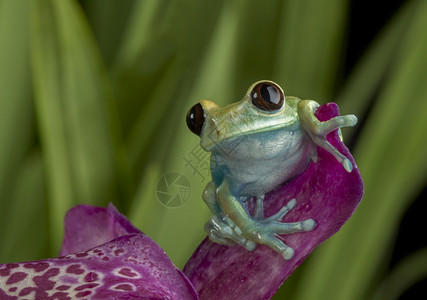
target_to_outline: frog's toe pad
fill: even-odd
[[[353,169],[353,165],[351,161],[349,159],[345,158],[342,164],[345,169],[348,173],[351,173]]]
[[[292,259],[295,254],[295,252],[291,247],[287,247],[283,252],[282,250],[282,255],[285,260],[289,260]]]
[[[256,248],[256,243],[250,240],[245,240],[247,241],[243,244],[245,245],[242,245],[246,250],[251,251],[255,250]]]
[[[302,222],[302,227],[304,231],[311,231],[315,228],[317,224],[315,220],[311,219],[309,219]]]
[[[345,126],[353,126],[357,124],[358,120],[356,116],[354,115],[345,115],[346,119],[346,123]]]
[[[289,210],[295,207],[296,203],[296,199],[294,198],[288,202],[286,206],[290,209]]]

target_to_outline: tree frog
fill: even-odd
[[[277,235],[311,231],[316,227],[316,221],[312,219],[291,223],[280,222],[284,215],[296,205],[296,198],[290,201],[276,213],[269,217],[264,217],[263,206],[264,195],[272,191],[301,173],[306,169],[311,161],[317,162],[317,146],[327,150],[340,162],[347,172],[352,172],[353,164],[333,146],[326,139],[327,134],[342,127],[353,126],[358,122],[354,115],[339,116],[324,122],[319,121],[314,114],[319,104],[311,100],[301,100],[295,97],[285,96],[281,87],[272,81],[262,80],[252,84],[241,101],[226,106],[222,108],[210,101],[203,100],[191,108],[186,117],[187,125],[191,131],[200,137],[200,146],[211,154],[210,165],[212,181],[207,184],[202,197],[213,214],[204,226],[211,240],[217,243],[228,245],[239,244],[251,252],[259,244],[267,245],[281,254],[286,261],[294,256],[294,250],[277,237]],[[254,213],[250,214],[247,207],[247,200],[256,197]]]

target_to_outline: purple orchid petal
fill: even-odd
[[[198,299],[196,292],[187,278],[173,264],[161,248],[152,239],[140,233],[121,236],[105,244],[89,250],[56,258],[30,262],[20,263],[0,264],[0,300],[19,299],[155,299]]]
[[[311,218],[317,222],[317,226],[312,232],[298,233],[282,236],[284,242],[295,250],[295,255],[291,260],[285,261],[280,254],[268,247],[261,245],[253,252],[246,251],[243,247],[239,246],[230,247],[216,244],[206,238],[194,253],[184,268],[184,272],[191,281],[199,294],[200,299],[268,299],[273,296],[284,281],[305,259],[317,246],[338,231],[355,210],[363,195],[363,183],[359,172],[349,151],[341,141],[336,131],[328,134],[328,140],[343,154],[353,162],[355,169],[349,174],[334,157],[323,149],[318,148],[318,161],[310,165],[305,172],[279,189],[266,195],[264,202],[265,215],[269,216],[274,214],[290,200],[296,197],[297,205],[283,218],[283,222],[293,222],[305,220]],[[338,106],[333,103],[320,106],[316,114],[319,120],[324,121],[339,115]]]
[[[117,210],[111,202],[107,208],[84,205],[79,205],[72,208],[68,211],[65,220],[65,234],[63,244],[60,252],[60,256],[90,249],[94,247],[105,243],[120,236],[132,233],[142,233],[138,229],[134,227],[128,219],[117,211]]]

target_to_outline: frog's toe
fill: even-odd
[[[294,208],[296,204],[296,199],[294,198],[292,199],[288,202],[286,206],[290,209]]]
[[[215,243],[223,245],[232,246],[236,245],[236,244],[232,239],[224,238],[219,236],[214,232],[209,232],[208,235],[210,240]]]
[[[205,224],[204,228],[205,230],[209,235],[209,236],[213,235],[217,237],[226,238],[233,235],[234,231],[232,227],[225,223],[223,219],[217,216],[212,216]]]
[[[353,165],[351,161],[337,150],[334,146],[327,141],[326,137],[320,136],[312,136],[312,140],[314,141],[316,145],[322,148],[327,151],[334,156],[336,160],[340,162],[342,164],[346,171],[350,173],[353,169]]]
[[[256,203],[254,213],[254,218],[257,219],[263,219],[264,217],[264,210],[263,203],[265,196],[266,195],[261,195],[263,196],[258,196],[256,199]]]
[[[350,173],[353,169],[353,165],[351,161],[348,159],[346,157],[342,163],[343,166],[348,173]]]
[[[295,198],[291,200],[283,207],[278,212],[271,216],[265,219],[265,222],[269,222],[281,220],[289,211],[295,207],[296,203],[296,199]]]
[[[224,215],[221,219],[222,223],[223,223],[229,227],[234,233],[240,236],[241,234],[242,236],[242,232],[238,226],[234,224],[234,223],[228,216]]]
[[[314,132],[319,135],[323,135],[325,136],[329,133],[337,129],[344,127],[350,127],[356,125],[358,120],[356,116],[354,115],[344,115],[342,116],[338,116],[330,119],[326,121],[321,122],[315,125],[315,130]]]
[[[288,247],[282,252],[281,253],[282,255],[285,260],[290,260],[295,255],[295,251],[290,247]]]
[[[333,118],[330,120],[334,120],[335,118],[336,128],[333,129],[335,129],[345,127],[350,127],[356,125],[358,121],[357,117],[354,115],[350,114],[348,115],[344,115]]]
[[[288,223],[284,223],[276,221],[273,221],[263,225],[260,229],[261,231],[266,233],[283,234],[289,234],[299,232],[304,232],[313,230],[316,226],[316,222],[312,219],[308,219],[308,220],[297,222]]]
[[[246,250],[252,251],[256,248],[256,244],[254,242],[247,239],[242,235],[242,231],[226,216],[219,216],[215,215],[210,218],[205,224],[204,228],[208,235],[211,241],[220,244],[232,246],[238,244],[242,245]]]
[[[292,248],[288,246],[284,243],[277,237],[273,234],[262,234],[260,235],[259,236],[259,242],[268,246],[281,254],[285,260],[289,260],[290,259],[294,256],[295,252]]]
[[[356,116],[351,114],[352,115],[348,115],[342,116],[346,118],[344,124],[344,126],[355,126],[357,124],[358,120]]]
[[[252,251],[256,249],[256,243],[250,240],[246,240],[246,242],[242,245],[246,250],[251,251]]]
[[[315,220],[311,219],[309,219],[302,222],[302,229],[305,231],[311,231],[315,228],[317,224]]]

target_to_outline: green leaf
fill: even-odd
[[[147,2],[152,3],[156,3],[160,1],[141,1],[129,0],[125,1],[107,0],[85,0],[80,1],[87,16],[89,22],[93,30],[106,65],[110,66],[116,58],[117,52],[122,43],[123,36],[127,33],[126,28],[131,12],[137,4]]]
[[[414,252],[403,259],[397,264],[385,279],[378,287],[374,295],[373,299],[377,300],[390,299],[398,299],[407,290],[427,277],[427,247]]]
[[[0,1],[0,124],[0,211],[7,213],[11,205],[10,195],[16,169],[20,167],[21,161],[32,146],[35,137],[34,118],[33,114],[34,108],[31,99],[31,91],[28,40],[29,36],[28,27],[28,17],[29,9],[27,1]],[[10,229],[4,218],[0,218],[0,237],[4,237],[5,231]],[[5,244],[9,241],[1,239]]]
[[[129,19],[127,27],[121,44],[118,50],[115,63],[118,68],[127,68],[138,61],[142,51],[146,48],[150,41],[154,40],[156,35],[162,32],[162,26],[161,25],[167,17],[168,14],[164,12],[165,4],[164,0],[158,1],[139,1],[134,4],[134,7]],[[167,10],[171,10],[170,6]]]
[[[123,145],[120,141],[119,130],[105,73],[93,40],[82,13],[73,1],[32,1],[32,25],[31,40],[34,81],[36,96],[36,103],[43,154],[45,160],[48,179],[49,213],[52,242],[52,247],[58,250],[63,230],[63,218],[66,210],[76,203],[82,203],[104,205],[110,201],[123,199],[130,196],[129,179]],[[118,206],[123,210],[123,204],[119,202]]]
[[[401,40],[410,24],[412,18],[417,6],[415,0],[407,3],[397,13],[374,41],[350,75],[348,80],[336,98],[336,100],[339,104],[342,113],[351,113],[362,118],[367,110],[370,103],[375,94],[381,86],[381,81],[387,77],[387,70],[393,65],[398,53],[399,45],[401,45]],[[349,136],[357,130],[357,126],[346,129],[346,135]]]
[[[136,194],[135,200],[132,204],[128,219],[138,228],[143,229],[144,233],[151,237],[158,235],[158,226],[151,226],[157,223],[158,219],[162,214],[164,207],[160,202],[155,200],[154,197],[155,189],[158,179],[161,175],[159,165],[155,163],[150,163],[144,171],[144,175],[141,179],[139,188]]]
[[[12,178],[13,178],[10,188],[10,192],[7,199],[11,203],[8,211],[2,215],[2,219],[7,225],[2,232],[1,239],[0,256],[4,262],[23,261],[42,259],[46,257],[46,253],[48,246],[48,230],[46,205],[45,196],[45,180],[43,168],[43,163],[39,152],[35,151],[22,160],[21,164],[15,168]]]
[[[339,234],[321,248],[304,271],[304,280],[298,284],[310,285],[310,289],[300,290],[296,299],[310,299],[314,298],[331,299],[363,299],[369,294],[372,282],[376,282],[381,274],[381,268],[391,253],[390,244],[394,237],[401,218],[413,198],[425,182],[427,160],[425,153],[427,142],[425,135],[427,106],[425,78],[427,67],[427,40],[419,38],[427,25],[427,3],[413,1],[414,14],[398,50],[398,54],[389,69],[387,79],[367,120],[356,147],[355,156],[365,182],[366,189],[364,199],[353,217],[344,227]]]
[[[343,37],[346,21],[348,1],[335,0],[331,1],[307,0],[303,1],[297,0],[292,0],[283,2],[280,20],[280,31],[278,35],[278,48],[277,48],[274,78],[283,85],[286,94],[304,98],[315,99],[321,103],[326,102],[332,95],[338,66],[343,48]]]

